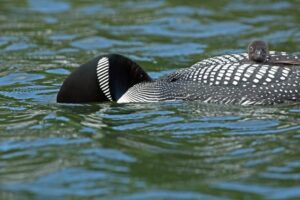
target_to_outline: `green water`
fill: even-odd
[[[115,103],[75,105],[60,105],[55,103],[56,94],[62,82],[70,72],[83,63],[99,54],[116,53],[125,55],[138,62],[153,77],[159,77],[173,70],[189,66],[201,59],[226,53],[243,52],[252,38],[261,38],[268,41],[272,49],[292,52],[300,56],[300,2],[295,0],[283,1],[216,1],[141,0],[137,1],[83,0],[1,0],[0,5],[0,199],[169,199],[300,199],[300,104],[263,107],[248,107],[213,105],[190,102],[129,104],[119,105]]]

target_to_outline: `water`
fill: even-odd
[[[149,0],[131,1],[90,0],[86,1],[74,0],[2,0],[0,8],[0,193],[0,199],[162,199],[300,199],[300,104],[262,107],[251,106],[247,107],[202,104],[198,102],[185,102],[130,104],[119,105],[114,103],[75,105],[61,105],[55,103],[56,94],[62,82],[70,72],[83,63],[99,54],[118,53],[128,56],[139,63],[154,77],[159,77],[176,69],[189,66],[203,58],[226,53],[243,52],[251,39],[260,38],[268,40],[272,49],[283,50],[300,54],[299,1],[220,1],[214,0],[202,2],[198,1]]]

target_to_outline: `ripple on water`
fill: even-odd
[[[276,199],[299,198],[299,167],[299,138],[299,105],[252,107],[209,105],[198,102],[175,102],[119,105],[114,103],[73,105],[55,104],[55,98],[59,87],[67,75],[82,63],[100,54],[111,53],[120,53],[128,56],[142,65],[152,77],[157,78],[169,73],[182,66],[189,66],[201,58],[219,54],[243,51],[251,38],[261,38],[269,40],[271,48],[299,52],[298,14],[298,5],[292,0],[278,2],[267,1],[260,4],[250,1],[192,1],[186,2],[161,0],[157,1],[94,1],[29,0],[25,1],[7,1],[1,5],[0,24],[1,29],[0,46],[1,77],[0,82],[0,199],[14,199],[14,194],[23,199],[42,198],[71,198],[162,199]]]
[[[26,43],[24,42],[18,42],[20,43],[15,43],[8,46],[3,50],[6,51],[14,51],[27,50],[27,49],[35,47],[35,45]]]
[[[102,5],[95,4],[95,5],[88,6],[82,7],[77,10],[77,12],[82,13],[84,15],[94,15],[100,13],[108,15],[112,15],[116,14],[116,11],[113,9],[109,7]]]
[[[43,77],[45,76],[41,74],[37,74],[19,73],[13,73],[2,77],[0,77],[0,86],[16,85],[23,84],[25,85],[37,80],[45,78]]]
[[[44,14],[55,13],[59,13],[67,11],[70,9],[70,4],[64,1],[52,0],[37,0],[39,1],[33,0],[28,0],[29,8],[33,10]]]
[[[114,40],[109,39],[101,37],[90,37],[86,38],[80,39],[71,43],[72,46],[78,48],[86,50],[93,50],[97,49],[108,48],[121,43],[121,42]]]
[[[215,189],[230,190],[237,191],[248,194],[255,194],[263,196],[264,198],[275,199],[282,199],[295,198],[299,196],[300,194],[300,187],[279,187],[273,186],[275,187],[269,186],[252,184],[246,183],[229,182],[227,183],[219,183],[215,185]]]

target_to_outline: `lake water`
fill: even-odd
[[[254,1],[223,0],[198,1],[158,0],[120,1],[100,0],[2,0],[0,8],[0,199],[150,199],[300,199],[300,104],[269,106],[227,106],[186,102],[127,104],[105,103],[101,104],[61,105],[55,102],[56,95],[62,82],[70,72],[83,63],[100,54],[111,53],[120,53],[138,62],[153,77],[159,77],[176,69],[187,67],[200,60],[211,56],[245,51],[247,44],[254,38],[262,38],[270,43],[271,49],[292,52],[300,56],[300,4],[297,0],[275,1]]]

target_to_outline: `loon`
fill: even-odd
[[[249,59],[248,53],[241,53],[213,57],[200,61],[188,68],[181,69],[155,80],[154,80],[136,63],[130,59],[124,56],[116,54],[111,54],[99,56],[82,65],[70,74],[63,83],[57,96],[57,102],[62,103],[83,103],[113,101],[118,103],[141,102],[152,102],[182,100],[196,100],[209,103],[250,105],[264,105],[282,103],[289,101],[300,101],[300,64],[295,64],[291,65],[286,63],[258,62]],[[290,59],[300,62],[298,57],[282,52],[268,51],[268,56],[269,60],[277,59],[286,60]]]
[[[267,62],[268,58],[268,56],[269,52],[267,43],[263,41],[259,40],[254,40],[256,41],[252,41],[248,46],[247,51],[248,49],[248,54],[249,60],[255,61],[256,62],[260,62],[262,63]]]
[[[262,63],[274,65],[300,65],[300,61],[299,59],[292,56],[289,56],[286,54],[271,55],[269,54],[268,45],[265,41],[259,40],[254,40],[249,44],[247,49],[248,53],[248,57],[250,61],[253,61],[258,63]]]

